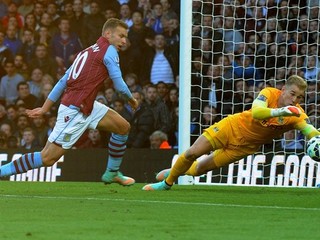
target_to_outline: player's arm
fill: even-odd
[[[307,116],[302,121],[298,122],[295,126],[295,128],[301,132],[308,140],[315,136],[320,135],[320,131],[315,128],[310,122]]]
[[[264,95],[260,93],[258,97],[253,101],[252,108],[252,115],[254,119],[262,120],[267,119],[274,117],[284,116],[282,117],[290,116],[294,116],[299,117],[301,113],[301,111],[298,107],[292,106],[288,106],[280,108],[269,108],[268,105],[268,98]]]
[[[122,74],[119,65],[119,56],[117,51],[115,47],[111,45],[106,52],[104,58],[104,63],[108,70],[109,74],[109,75],[113,83],[115,90],[124,96],[130,105],[135,109],[137,108],[138,104],[136,100],[132,95],[128,87],[122,77]]]

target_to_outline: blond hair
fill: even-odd
[[[111,18],[107,20],[104,24],[102,30],[102,34],[107,30],[113,30],[118,27],[121,27],[127,30],[128,29],[128,25],[124,22],[116,18]]]
[[[297,75],[293,75],[291,76],[287,79],[287,80],[285,85],[287,86],[296,85],[299,89],[304,90],[306,90],[307,86],[307,82],[301,77]]]

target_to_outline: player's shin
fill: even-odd
[[[173,183],[177,180],[179,176],[183,175],[190,167],[193,163],[194,161],[186,158],[184,153],[180,155],[177,160],[173,167],[172,167],[169,175],[167,179],[165,180],[168,185],[173,185]]]
[[[40,152],[35,152],[33,153],[28,153],[23,155],[19,158],[11,162],[0,167],[0,177],[4,177],[22,173],[26,172],[29,170],[37,168],[43,166],[42,157]]]
[[[198,161],[197,160],[193,162],[191,166],[185,173],[186,175],[193,176],[198,176],[199,174],[197,172],[198,165]]]
[[[109,157],[108,158],[107,170],[112,171],[118,171],[120,167],[126,148],[126,143],[128,136],[126,135],[121,135],[112,133],[109,143],[108,148]]]

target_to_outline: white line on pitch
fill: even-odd
[[[126,199],[115,199],[105,198],[83,197],[74,197],[52,196],[39,196],[17,195],[0,195],[0,198],[28,198],[33,199],[31,198],[44,199],[50,199],[73,200],[77,200],[100,201],[123,201],[127,202],[146,203],[169,204],[187,205],[210,206],[230,207],[245,208],[250,208],[271,209],[294,210],[320,211],[320,208],[314,208],[294,207],[274,206],[252,205],[230,204],[211,203],[201,202],[191,202],[169,201],[156,201],[152,200]]]

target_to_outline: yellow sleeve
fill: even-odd
[[[303,135],[307,137],[307,139],[310,139],[315,136],[320,135],[320,132],[312,125],[309,122],[305,121],[301,121],[294,127],[298,130],[300,130]]]
[[[261,100],[257,98],[257,99],[254,100],[252,106],[252,115],[254,119],[261,120],[268,119],[272,117],[271,113],[271,109],[267,107],[268,103],[265,101]]]

